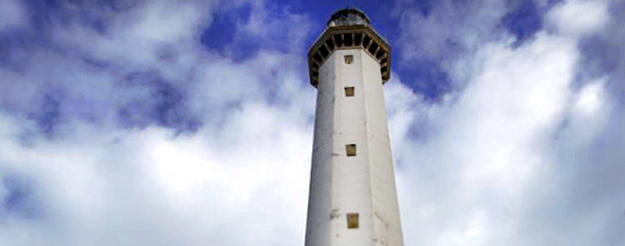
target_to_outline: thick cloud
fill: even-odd
[[[232,118],[217,142],[210,132],[201,131],[189,137],[177,136],[165,128],[153,127],[134,132],[106,129],[109,134],[101,135],[102,128],[75,125],[80,134],[70,140],[50,142],[42,139],[33,142],[27,147],[20,144],[19,120],[2,116],[2,165],[4,185],[2,215],[2,245],[132,245],[140,244],[167,245],[182,243],[186,245],[285,245],[302,240],[303,224],[305,213],[307,180],[300,177],[307,177],[311,132],[296,122],[285,123],[291,115],[261,104],[246,105]],[[255,122],[254,128],[247,122]]]
[[[508,245],[625,245],[623,210],[625,206],[622,176],[625,157],[622,153],[625,141],[622,131],[624,114],[619,97],[611,92],[609,88],[622,86],[623,76],[617,72],[602,71],[588,77],[588,52],[583,49],[587,37],[601,33],[613,23],[620,23],[616,14],[607,17],[609,2],[569,1],[554,5],[546,15],[548,30],[537,32],[534,38],[519,45],[512,39],[503,38],[485,42],[464,60],[451,58],[450,63],[471,64],[467,83],[441,103],[429,106],[424,102],[419,110],[398,110],[393,118],[405,118],[404,113],[415,119],[413,126],[431,126],[417,129],[416,139],[394,140],[396,158],[405,171],[399,173],[403,218],[407,242],[416,245],[499,245],[503,242]],[[585,9],[582,21],[572,13],[579,9]],[[611,49],[623,51],[622,45],[613,45]],[[606,33],[605,41],[614,37]],[[413,44],[409,38],[404,45]]]
[[[286,8],[270,9],[262,2],[246,3],[242,1],[188,1],[177,3],[166,1],[117,1],[109,3],[51,1],[47,3],[24,2],[25,10],[40,14],[21,24],[5,17],[0,35],[1,66],[0,71],[0,188],[0,245],[238,245],[289,245],[303,240],[312,132],[311,116],[314,111],[314,89],[307,84],[302,41],[308,33],[306,17],[289,13]],[[199,41],[216,11],[228,11],[254,4],[252,19],[238,22],[237,30],[260,41],[282,38],[293,49],[277,50],[270,45],[245,60],[236,61],[229,55],[212,50]],[[298,28],[285,32],[277,17],[303,23]],[[269,27],[262,33],[248,33],[255,25]]]
[[[198,41],[202,32],[210,23],[211,11],[234,8],[238,6],[233,3],[224,4],[216,2],[186,2],[182,4],[150,1],[138,3],[117,4],[130,7],[117,9],[107,5],[75,6],[69,3],[60,2],[45,10],[48,15],[45,32],[28,29],[15,33],[7,33],[2,46],[7,54],[3,56],[6,66],[0,73],[4,79],[1,102],[5,110],[26,113],[40,124],[43,132],[53,132],[56,124],[77,118],[83,121],[140,128],[153,124],[176,129],[182,132],[194,131],[207,120],[223,121],[222,109],[235,105],[245,98],[271,97],[275,101],[288,101],[293,91],[282,91],[291,87],[281,82],[286,79],[300,79],[306,76],[298,70],[306,68],[303,60],[297,58],[303,51],[283,52],[266,49],[258,53],[255,59],[239,62],[208,49]],[[269,41],[291,34],[292,47],[302,47],[302,36],[307,34],[307,29],[301,27],[292,31],[259,35]],[[81,20],[81,16],[92,13],[99,22],[105,23],[99,28]],[[253,19],[249,22],[265,22],[275,28],[283,30],[275,19],[266,17],[260,20]],[[306,23],[302,17],[284,12],[281,16]],[[266,12],[259,3],[255,3],[259,12]],[[240,30],[248,30],[247,22],[241,24]]]

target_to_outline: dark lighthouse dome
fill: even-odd
[[[364,12],[359,9],[351,7],[340,10],[333,14],[328,22],[328,26],[341,26],[362,25],[369,25],[370,21],[368,17]]]

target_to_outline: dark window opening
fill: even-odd
[[[356,144],[350,144],[346,145],[346,150],[347,156],[356,156]]]
[[[329,47],[330,51],[334,50],[334,42],[333,44],[332,39],[327,39],[326,42],[325,42],[328,47]]]
[[[368,46],[371,41],[371,38],[369,36],[365,35],[363,41],[363,45],[362,45],[365,49]]]
[[[322,58],[321,57],[317,52],[314,56],[313,54],[313,58],[318,62],[320,63],[322,62]]]
[[[380,59],[385,53],[383,50],[381,50],[376,54],[376,58]]]
[[[338,34],[336,34],[332,37],[334,37],[337,47],[342,47],[343,45],[342,35]]]
[[[351,97],[354,96],[354,87],[345,87],[345,94],[347,97]]]
[[[359,227],[359,214],[357,213],[348,213],[347,216],[347,225],[348,229],[358,229]]]
[[[355,46],[360,46],[362,43],[362,35],[364,34],[355,34],[354,43]]]
[[[327,55],[329,54],[329,52],[325,46],[321,46],[321,48],[319,50],[321,54],[324,58],[328,56]]]
[[[377,51],[378,46],[375,42],[373,43],[372,43],[368,50],[369,50],[369,51],[371,54],[375,54],[376,49]]]
[[[344,57],[346,65],[347,64],[351,64],[353,61],[353,55],[345,55]]]
[[[350,33],[344,35],[344,45],[350,47],[348,46],[352,46],[353,41],[352,36],[352,34]]]

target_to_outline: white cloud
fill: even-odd
[[[556,6],[547,16],[547,20],[551,22],[550,24],[555,25],[560,32],[567,35],[584,35],[599,31],[606,26],[610,18],[610,14],[608,12],[608,2],[601,0],[572,0],[564,2],[566,3]]]
[[[482,65],[465,90],[444,117],[440,117],[431,125],[442,125],[439,133],[424,143],[406,145],[397,148],[409,173],[402,175],[420,177],[411,182],[404,194],[412,201],[405,204],[413,209],[404,219],[407,231],[420,232],[415,234],[407,233],[406,241],[415,244],[444,245],[465,245],[472,242],[476,245],[491,244],[501,239],[511,239],[515,233],[504,229],[514,226],[515,204],[524,203],[523,193],[541,167],[548,164],[549,159],[542,155],[541,145],[550,141],[549,133],[555,130],[564,112],[570,92],[569,85],[573,81],[574,67],[577,57],[575,43],[570,40],[541,34],[533,44],[514,49],[505,44],[492,43],[481,49],[475,61]]]
[[[401,43],[403,49],[402,58],[439,58],[450,55],[448,52],[472,50],[491,37],[494,28],[505,13],[505,4],[500,1],[483,1],[475,5],[467,3],[458,4],[451,1],[443,1],[433,6],[427,15],[420,13],[416,10],[408,8],[401,12],[401,22],[403,30],[401,34],[403,39]],[[396,8],[404,8],[401,0]],[[414,45],[413,41],[419,41],[419,45]],[[413,42],[406,42],[409,40]]]
[[[210,1],[198,4],[193,2],[180,2],[156,1],[149,1],[146,6],[138,10],[137,16],[119,19],[117,25],[120,27],[128,25],[130,27],[124,30],[126,38],[131,39],[143,39],[151,41],[164,42],[168,43],[191,38],[195,34],[199,32],[199,27],[204,27],[210,25],[210,22],[200,25],[200,22],[208,22],[205,13],[210,13],[209,5],[214,5],[214,1]],[[132,21],[135,17],[139,21]]]
[[[15,170],[37,181],[35,199],[45,207],[45,215],[33,225],[26,226],[20,220],[5,222],[0,230],[0,237],[7,238],[0,245],[13,245],[21,243],[28,245],[130,245],[149,243],[153,245],[167,245],[183,243],[187,245],[223,244],[246,245],[289,245],[302,240],[305,221],[309,165],[312,133],[310,124],[302,125],[297,121],[287,121],[293,114],[256,102],[244,104],[242,110],[225,123],[229,126],[218,137],[204,130],[191,136],[175,136],[170,130],[155,128],[132,132],[109,129],[102,135],[102,130],[92,126],[76,125],[79,134],[66,140],[51,142],[41,139],[29,147],[19,145],[20,121],[2,114],[2,156],[0,160],[4,169]],[[15,236],[21,234],[29,235],[24,237]]]
[[[0,113],[0,174],[36,181],[20,199],[37,204],[44,213],[30,219],[8,210],[5,199],[19,191],[6,184],[0,185],[0,245],[206,245],[289,245],[303,241],[312,137],[312,123],[309,119],[314,110],[314,89],[308,85],[299,49],[284,51],[261,51],[253,58],[239,62],[200,46],[197,35],[210,19],[212,3],[185,2],[192,5],[170,5],[164,2],[146,2],[132,10],[110,17],[111,28],[103,34],[75,23],[49,23],[53,33],[52,42],[63,49],[77,50],[78,55],[39,49],[31,50],[21,72],[1,69],[2,106],[9,109]],[[183,134],[151,124],[144,128],[120,129],[116,121],[117,107],[139,99],[139,106],[146,107],[158,99],[151,87],[154,78],[184,92],[185,107],[202,117],[205,126],[192,134]],[[44,112],[41,117],[58,114],[63,119],[56,123],[52,137],[40,134],[41,119],[32,115],[43,105],[41,96],[51,88],[59,90],[60,111]],[[300,28],[279,34],[290,36],[295,46],[301,43],[309,29]],[[163,46],[179,53],[173,61],[162,61],[154,52]],[[81,111],[91,112],[95,110],[102,115],[80,119]],[[305,27],[307,19],[284,12],[284,16],[291,16]],[[128,76],[137,71],[139,78],[128,86]],[[85,64],[84,57],[106,65]],[[231,2],[224,4],[227,9],[241,6]],[[268,16],[265,24],[278,22]],[[260,38],[273,39],[259,34]]]
[[[579,92],[576,99],[572,110],[576,117],[576,118],[599,119],[604,118],[600,115],[602,110],[610,110],[611,108],[608,104],[607,100],[607,96],[605,90],[605,79],[589,83],[583,86]]]
[[[183,49],[188,47],[189,41],[197,38],[202,28],[210,25],[211,21],[210,15],[213,10],[212,6],[217,1],[198,2],[190,1],[180,5],[165,1],[149,1],[127,11],[107,15],[106,23],[107,33],[102,33],[80,22],[74,22],[68,25],[55,25],[52,34],[52,40],[64,46],[76,48],[95,59],[110,61],[114,60],[125,65],[146,65],[159,61],[155,51],[167,45]]]
[[[410,126],[427,126],[418,130],[416,139],[393,140],[395,154],[402,166],[398,179],[406,245],[499,245],[503,241],[507,245],[578,245],[623,244],[625,239],[616,232],[624,224],[615,217],[622,216],[622,198],[613,198],[617,194],[622,197],[621,182],[614,174],[622,171],[620,164],[625,158],[622,154],[614,154],[622,147],[623,135],[613,133],[621,128],[623,111],[613,107],[614,98],[606,91],[606,78],[589,81],[580,81],[582,55],[578,45],[578,32],[573,35],[567,30],[552,33],[538,32],[535,39],[515,48],[506,40],[488,42],[466,59],[458,59],[453,62],[467,63],[469,78],[465,87],[439,104],[420,103],[416,110],[410,110],[391,117],[391,126],[404,126],[403,114],[417,120]],[[399,101],[421,101],[416,94],[411,99]],[[565,21],[565,16],[559,16],[554,22]],[[595,24],[584,31],[601,27]],[[591,195],[602,190],[606,195]],[[408,39],[404,45],[412,45]]]

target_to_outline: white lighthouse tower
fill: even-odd
[[[384,96],[382,86],[390,77],[390,46],[370,25],[369,19],[361,10],[349,8],[338,11],[332,16],[325,30],[310,49],[308,58],[311,84],[318,89],[307,225],[305,246],[402,246],[403,242],[391,149],[388,130]]]

